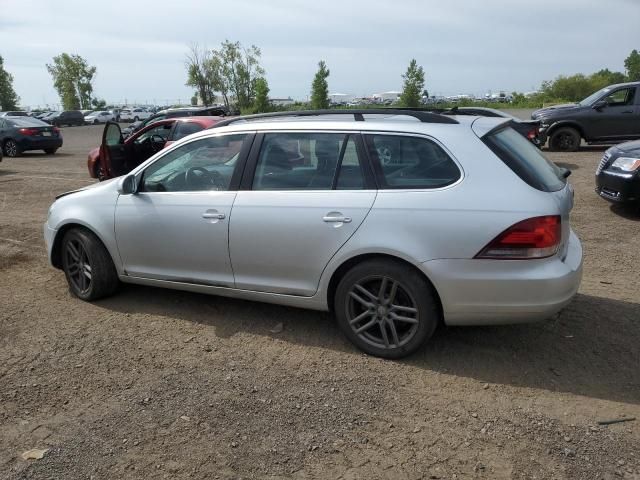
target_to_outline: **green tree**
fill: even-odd
[[[262,113],[270,111],[270,105],[268,96],[269,94],[269,88],[267,80],[263,76],[255,80],[255,90],[254,113]]]
[[[106,100],[102,99],[93,98],[91,101],[91,104],[94,110],[105,110],[107,106]]]
[[[640,81],[640,54],[635,48],[625,60],[624,63],[626,71],[627,79],[629,81]]]
[[[187,71],[187,85],[195,87],[204,104],[211,104],[215,99],[215,92],[219,92],[222,97],[226,107],[229,108],[233,99],[239,108],[245,109],[252,106],[255,98],[255,89],[257,79],[263,76],[265,72],[260,63],[261,50],[254,45],[247,49],[238,42],[232,42],[225,40],[217,50],[200,49],[196,46],[192,46],[188,55],[186,63]]]
[[[325,109],[329,108],[329,101],[328,84],[327,79],[330,75],[330,71],[327,67],[325,61],[321,60],[318,64],[318,70],[315,75],[312,83],[311,96],[311,109]]]
[[[197,94],[195,94],[191,97],[190,102],[192,106],[197,106],[198,102],[198,98]]]
[[[404,80],[403,89],[399,101],[402,106],[407,107],[419,107],[420,105],[422,93],[425,89],[424,86],[425,84],[424,71],[422,67],[418,65],[416,60],[412,59],[406,72],[402,77]]]
[[[4,69],[4,61],[1,55],[0,58],[0,110],[17,110],[19,99],[13,87],[13,76]]]
[[[81,109],[87,109],[91,104],[91,98],[93,91],[92,81],[96,71],[96,67],[88,65],[87,61],[79,55],[63,53],[53,58],[53,64],[46,64],[49,73],[53,76],[54,85],[61,99],[64,110]]]

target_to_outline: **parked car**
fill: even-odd
[[[540,139],[543,145],[549,139],[549,149],[559,151],[576,151],[579,147],[582,139],[589,144],[608,143],[616,143],[626,140],[640,139],[640,87],[640,81],[608,86],[592,94],[577,104],[565,104],[541,109],[533,112],[532,119],[541,121],[540,132]]]
[[[50,116],[58,112],[49,111],[45,111],[47,112],[43,112],[36,116],[36,118],[37,118],[44,121],[46,116],[47,117]]]
[[[8,111],[4,112],[0,112],[0,116],[29,116],[29,113],[25,111]]]
[[[85,123],[90,124],[94,124],[96,125],[102,123],[106,123],[110,121],[114,120],[113,114],[107,111],[94,111],[85,116],[84,119]]]
[[[85,124],[85,118],[80,111],[74,110],[67,111],[63,111],[47,117],[43,118],[43,120],[53,125],[60,127],[65,125],[72,126],[79,126]]]
[[[115,123],[108,123],[105,127],[103,134],[101,146],[93,149],[89,152],[87,164],[90,176],[101,181],[128,173],[134,168],[157,152],[186,136],[210,127],[221,121],[224,117],[191,117],[187,118],[174,118],[161,120],[148,125],[131,136],[124,140],[119,125]],[[108,149],[108,156],[104,153]]]
[[[114,121],[119,122],[121,121],[121,109],[117,108],[112,108],[114,109],[110,109],[109,111],[113,116]]]
[[[149,124],[162,119],[193,116],[226,116],[230,113],[223,107],[214,106],[216,107],[195,107],[173,108],[162,110],[151,116],[147,119],[143,121],[133,123],[123,130],[123,135],[126,137]]]
[[[137,122],[141,120],[145,120],[152,116],[152,113],[142,108],[135,108],[133,109],[123,109],[120,114],[120,120],[122,121]]]
[[[0,145],[6,157],[18,157],[23,151],[43,150],[48,154],[55,154],[58,148],[62,147],[63,141],[62,136],[59,129],[35,118],[29,117],[0,117]]]
[[[333,312],[346,336],[364,352],[393,359],[420,349],[441,322],[450,325],[495,324],[543,320],[568,304],[578,289],[582,268],[582,247],[569,225],[574,194],[564,172],[500,118],[450,116],[394,109],[293,112],[224,120],[213,127],[185,138],[147,160],[123,177],[59,196],[49,210],[44,232],[50,263],[64,271],[72,293],[88,302],[114,293],[120,281],[213,294]],[[116,129],[104,131],[108,145],[119,141]],[[381,160],[379,150],[391,149],[388,163]],[[121,149],[105,149],[105,154],[114,158]]]
[[[506,118],[511,120],[511,127],[526,138],[532,143],[540,148],[541,144],[539,137],[539,132],[540,122],[537,120],[524,120],[497,109],[481,107],[459,107],[455,106],[448,113],[455,114],[473,115],[480,116]]]
[[[640,141],[632,141],[617,145],[608,149],[604,154],[596,170],[596,191],[602,198],[615,203],[640,203]]]

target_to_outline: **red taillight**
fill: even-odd
[[[18,130],[21,134],[29,136],[32,135],[36,135],[40,132],[36,129],[24,128],[22,128]]]
[[[527,138],[530,140],[531,140],[535,139],[538,135],[539,133],[539,129],[536,127],[528,132],[527,134]]]
[[[54,127],[53,130],[53,132],[57,135],[61,134],[60,133],[60,129],[58,127]]]
[[[494,259],[532,259],[549,257],[555,254],[561,241],[561,216],[541,216],[528,219],[515,224],[499,235],[486,246],[475,258]]]

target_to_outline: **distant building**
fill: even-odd
[[[288,98],[270,98],[269,101],[272,105],[279,106],[288,106],[293,104],[296,102],[290,97],[286,97]]]
[[[339,93],[332,93],[330,94],[329,95],[329,99],[330,103],[334,104],[343,105],[348,103],[354,100],[355,96],[351,94]]]
[[[394,102],[398,100],[402,92],[398,91],[386,91],[388,92],[375,93],[371,96],[377,101],[380,102],[390,101]]]

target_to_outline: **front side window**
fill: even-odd
[[[341,133],[324,133],[307,132],[303,133],[270,133],[265,135],[260,151],[253,182],[253,190],[320,190],[343,189],[364,189],[364,181],[361,163],[357,151],[355,139],[352,135]]]
[[[617,90],[604,98],[605,102],[610,106],[624,106],[633,105],[634,101],[635,94],[636,88],[626,88],[624,89]]]
[[[455,163],[439,145],[425,138],[408,136],[377,134],[367,134],[365,138],[368,151],[374,163],[379,185],[383,189],[411,189],[440,188],[456,182],[461,176],[461,172]]]
[[[199,139],[181,146],[169,152],[149,166],[144,172],[141,184],[141,190],[148,192],[175,192],[228,190],[238,157],[247,135],[243,134],[221,136]]]
[[[169,135],[172,125],[170,124],[161,124],[163,125],[158,125],[148,130],[135,139],[135,143],[139,144],[153,137],[160,137],[166,141]]]

